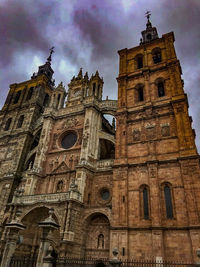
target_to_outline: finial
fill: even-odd
[[[151,13],[152,12],[148,11],[145,13],[145,17],[147,17],[147,22],[146,26],[147,28],[151,28],[152,26],[152,25],[149,19],[150,19]]]
[[[51,47],[53,48],[50,48],[50,54],[48,58],[47,59],[47,60],[50,64],[51,60],[52,53],[56,52],[54,50],[55,47]]]
[[[84,76],[84,79],[87,80],[89,79],[88,74],[88,72],[86,72]]]
[[[145,14],[145,17],[147,17],[148,21],[151,15],[151,12],[149,11],[148,10]]]
[[[82,68],[81,66],[79,73],[78,74],[78,78],[81,78],[82,76]]]
[[[97,76],[98,78],[99,74],[98,69],[95,74],[95,76]]]

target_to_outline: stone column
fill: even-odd
[[[51,265],[44,265],[47,263],[44,263],[45,256],[47,256],[47,252],[48,252],[50,247],[53,242],[52,235],[53,231],[59,228],[60,227],[55,221],[52,216],[53,216],[53,209],[50,209],[49,212],[49,217],[43,221],[39,223],[39,227],[43,228],[42,229],[42,236],[38,254],[37,263],[36,267],[51,266]],[[52,262],[48,263],[50,264]]]
[[[51,255],[51,254],[53,250],[52,246],[50,246],[47,251],[47,257],[46,255],[43,259],[43,265],[41,266],[46,267],[53,267],[53,263],[54,259]]]
[[[3,255],[0,267],[9,267],[11,259],[15,251],[17,243],[19,237],[19,233],[20,231],[25,229],[25,227],[20,221],[18,217],[22,214],[20,213],[22,212],[18,211],[16,213],[15,219],[13,220],[9,223],[4,226],[9,230]]]

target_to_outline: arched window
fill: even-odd
[[[140,215],[141,213],[141,218],[147,220],[149,219],[149,189],[147,185],[142,185],[140,188],[140,203],[141,211]]]
[[[9,130],[12,120],[12,118],[9,118],[6,122],[4,130],[7,131]]]
[[[139,102],[144,101],[144,97],[143,88],[141,85],[140,88],[139,86],[137,90],[138,94],[138,100]]]
[[[162,60],[161,49],[159,48],[155,48],[154,50],[153,48],[152,55],[154,64],[160,63]]]
[[[18,91],[15,96],[13,104],[14,102],[14,104],[18,103],[21,93],[21,91]]]
[[[139,69],[143,68],[143,55],[137,55],[135,59],[136,61],[136,68]]]
[[[57,101],[56,108],[60,107],[59,106],[61,95],[62,94],[58,94],[57,97]]]
[[[149,210],[148,195],[148,191],[147,187],[144,187],[143,190],[143,212],[144,219],[149,219]]]
[[[49,96],[50,95],[46,94],[43,102],[43,106],[46,107],[49,105]]]
[[[148,41],[152,40],[152,36],[150,32],[148,35],[147,33],[147,39]]]
[[[157,84],[158,94],[159,97],[161,97],[165,96],[164,84],[163,81],[159,81]]]
[[[58,94],[57,98],[58,102],[59,103],[61,95],[62,94]]]
[[[93,95],[95,95],[96,85],[96,83],[93,83]]]
[[[34,153],[29,159],[26,164],[25,170],[31,170],[33,167],[36,155],[36,153]]]
[[[98,97],[100,97],[100,83],[98,86]]]
[[[40,138],[41,133],[41,129],[40,129],[33,138],[32,144],[31,145],[30,150],[32,150],[37,146],[38,146]]]
[[[21,128],[24,120],[24,115],[21,115],[19,118],[17,125],[17,128]]]
[[[56,192],[61,192],[63,188],[63,181],[62,180],[58,182],[57,185]]]
[[[164,188],[165,205],[166,209],[166,215],[168,219],[173,219],[173,207],[172,202],[171,189],[169,185],[165,185]]]
[[[89,192],[87,200],[87,204],[90,204],[91,200],[91,194]]]
[[[30,100],[33,94],[33,90],[34,88],[32,86],[31,89],[30,87],[27,95],[26,100],[26,101]]]

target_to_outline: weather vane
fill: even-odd
[[[54,49],[56,47],[51,47],[50,50],[50,54],[48,58],[47,59],[48,62],[51,62],[51,55],[55,52]]]
[[[147,17],[148,21],[151,15],[151,12],[149,11],[148,10],[145,14],[145,17]]]

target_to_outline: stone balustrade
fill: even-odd
[[[100,107],[103,108],[112,108],[117,109],[117,100],[104,100],[100,103]]]
[[[114,164],[114,160],[113,159],[109,159],[107,160],[101,160],[97,162],[97,168],[100,169],[105,169],[112,168],[113,164]]]
[[[79,201],[81,201],[81,197],[79,192],[73,192],[73,194],[69,191],[65,193],[41,194],[35,195],[20,195],[14,196],[13,200],[12,202],[16,204],[31,205],[38,203],[43,203],[41,202],[50,203],[57,203],[65,201],[72,199]]]

